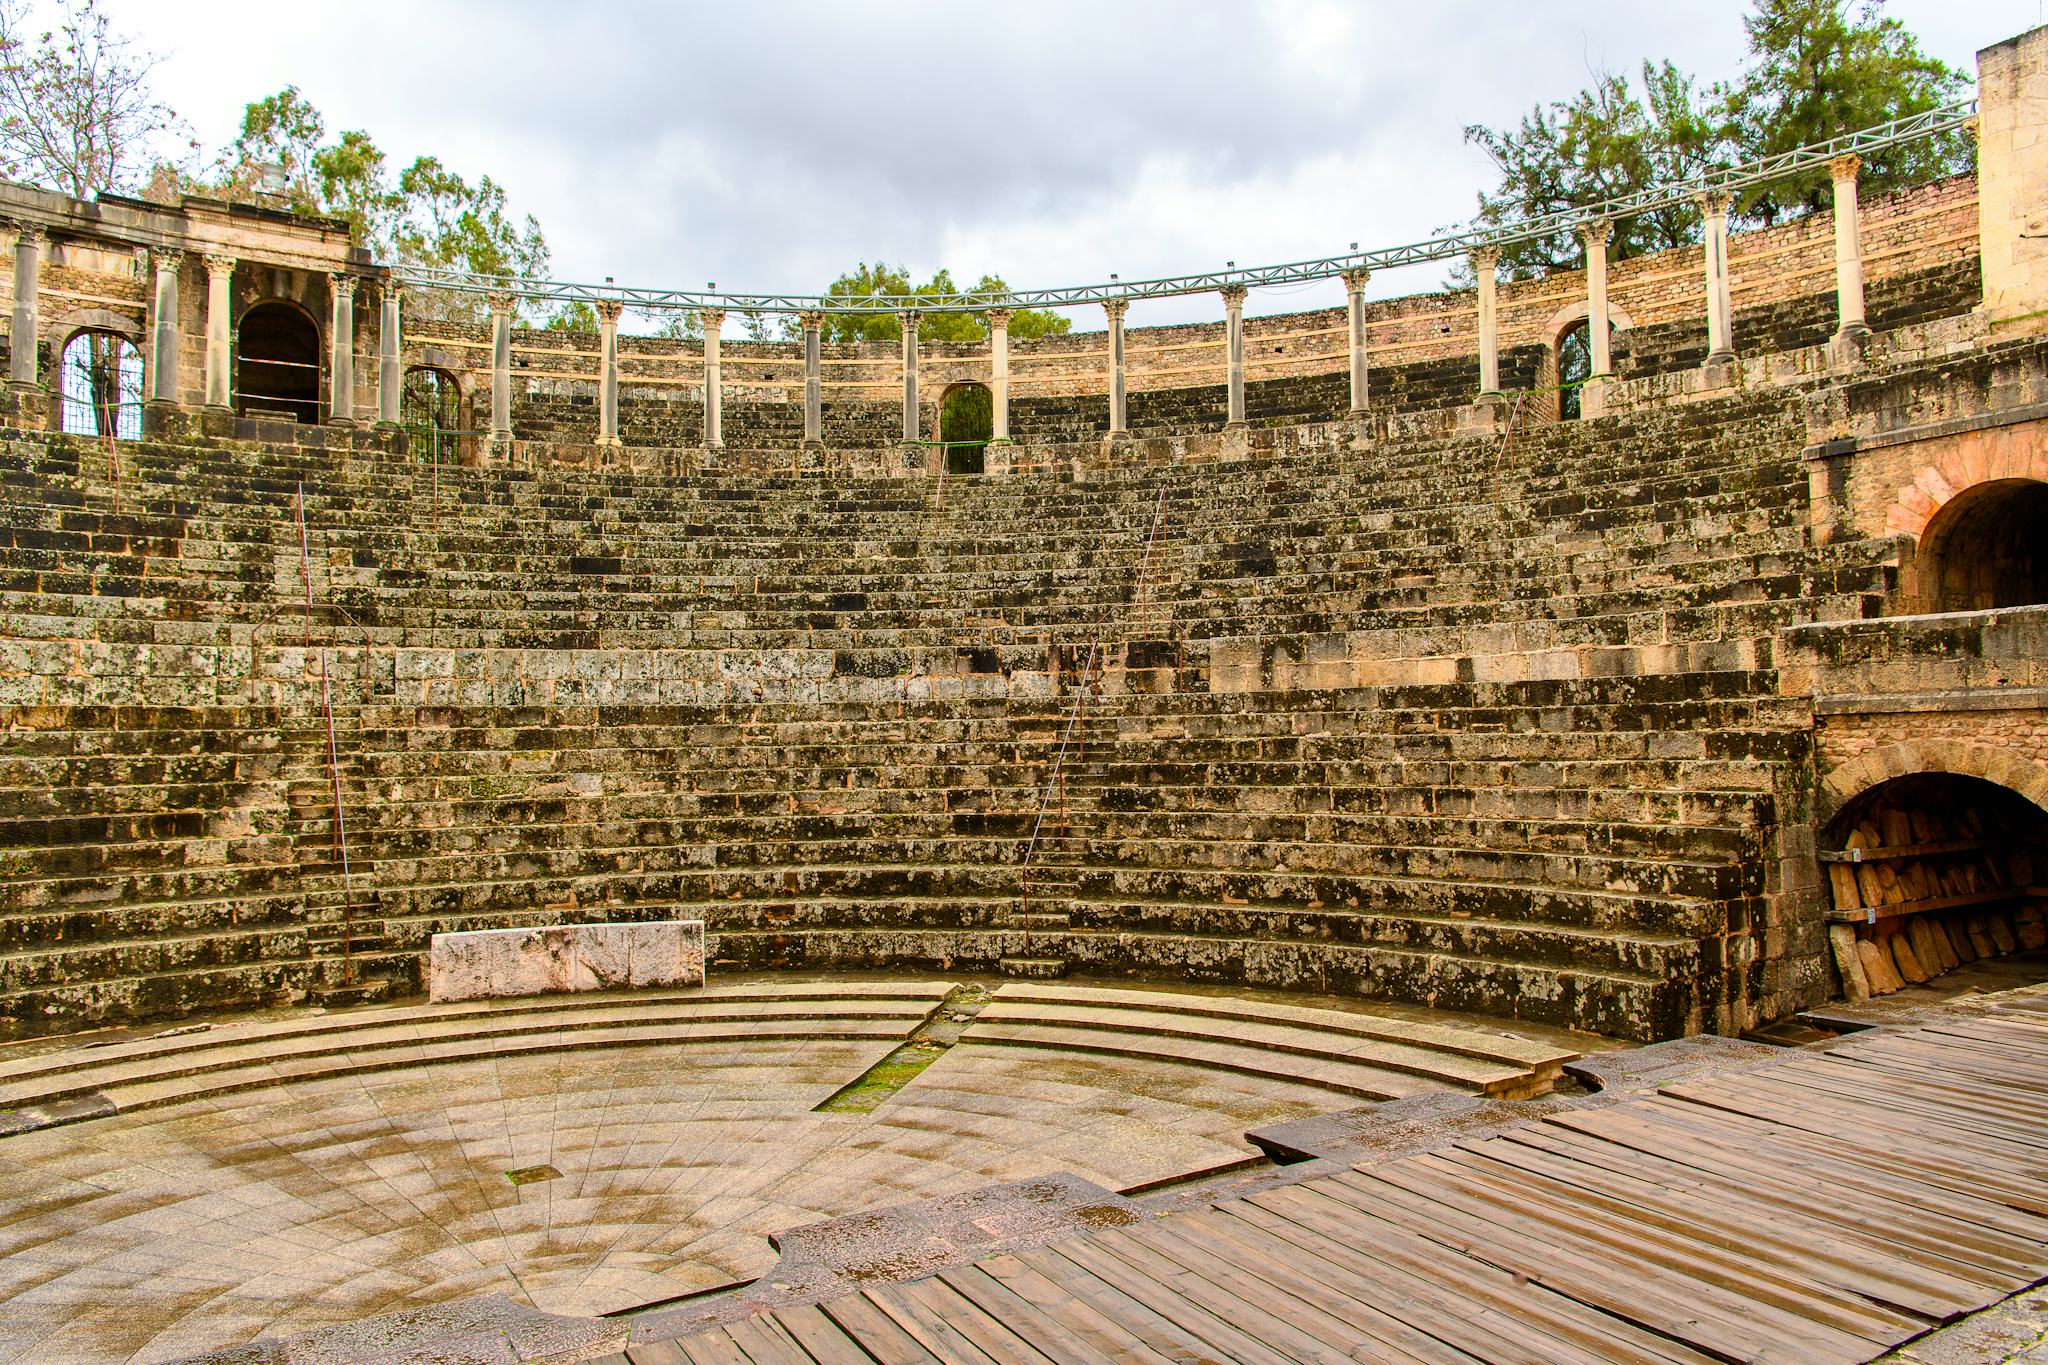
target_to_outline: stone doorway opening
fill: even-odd
[[[319,330],[311,318],[293,305],[278,301],[258,303],[244,314],[237,330],[235,408],[241,414],[285,415],[301,423],[316,424],[320,421],[322,370]]]
[[[2048,483],[2030,479],[2004,479],[1980,483],[1962,491],[1942,507],[1924,529],[1915,559],[1922,609],[1939,613],[2048,604]]]
[[[991,390],[982,383],[966,382],[948,387],[941,400],[939,440],[944,444],[947,474],[979,474],[984,472],[985,447],[993,434],[993,398]]]
[[[418,366],[406,370],[401,394],[400,423],[408,438],[408,450],[414,459],[433,464],[460,464],[460,442],[462,434],[460,385],[453,375],[435,367]]]
[[[1945,772],[1921,772],[1883,782],[1849,801],[1824,829],[1820,856],[1828,882],[1831,949],[1845,980],[1861,970],[1865,989],[1874,995],[1929,981],[1952,971],[2048,948],[2048,813],[2008,787],[1981,778]],[[2041,959],[2001,967],[2040,979]]]
[[[1578,420],[1582,414],[1582,387],[1591,375],[1590,326],[1586,320],[1580,320],[1561,333],[1555,343],[1559,419],[1565,421]]]
[[[137,346],[125,336],[102,330],[80,331],[65,344],[60,360],[61,429],[68,434],[134,439],[140,435],[140,418],[143,399],[143,358]]]

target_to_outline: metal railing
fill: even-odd
[[[1466,257],[1476,250],[1541,239],[1592,220],[1630,218],[1688,202],[1700,194],[1738,191],[1791,177],[1845,155],[1864,156],[1967,128],[1977,115],[1975,97],[1801,147],[1604,201],[1501,226],[1476,225],[1424,241],[1282,264],[1147,279],[996,293],[959,292],[941,295],[877,295],[855,298],[797,294],[752,294],[597,285],[474,273],[439,267],[396,265],[390,271],[400,285],[474,295],[504,295],[538,305],[613,302],[644,312],[705,309],[791,314],[815,311],[834,314],[922,312],[979,312],[996,307],[1059,308],[1121,300],[1184,296],[1234,287],[1255,288],[1332,279],[1354,269],[1376,270]]]

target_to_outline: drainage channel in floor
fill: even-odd
[[[817,1113],[870,1113],[945,1054],[993,997],[990,989],[981,985],[956,986],[906,1041],[849,1084],[815,1107]]]

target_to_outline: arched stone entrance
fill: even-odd
[[[1927,770],[1883,778],[1846,800],[1822,829],[1820,858],[1825,868],[1833,953],[1852,999],[1861,989],[1879,993],[1932,979],[1960,966],[2048,947],[2048,889],[2048,811],[2018,791],[1990,778],[1962,772]]]
[[[288,415],[298,422],[316,424],[321,420],[322,355],[318,328],[312,318],[293,304],[273,300],[256,304],[244,314],[237,329],[235,395],[235,410],[241,414],[263,413]]]
[[[1915,571],[1920,609],[1936,613],[2048,604],[2048,483],[2026,478],[2006,478],[1975,484],[1955,494],[1927,521],[1916,556]]]
[[[60,429],[69,434],[133,439],[139,436],[143,391],[143,357],[134,342],[125,335],[97,328],[77,331],[64,345],[59,358]]]
[[[943,393],[940,405],[939,440],[945,443],[946,472],[950,474],[978,474],[983,472],[985,447],[993,435],[993,395],[987,386],[976,381],[953,384]]]
[[[400,423],[408,438],[408,449],[413,458],[427,463],[448,464],[461,463],[462,397],[458,380],[445,370],[430,366],[413,366],[405,372],[401,394]]]

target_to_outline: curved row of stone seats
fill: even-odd
[[[1265,1074],[1380,1101],[1448,1087],[1494,1098],[1527,1098],[1552,1091],[1575,1051],[1502,1033],[1323,1008],[1176,992],[1010,982],[1001,987],[960,1040],[964,1044],[1082,1051],[1191,1063]]]
[[[643,1045],[834,1039],[899,1044],[930,1019],[953,987],[945,981],[839,982],[829,984],[764,982],[710,985],[688,990],[655,990],[395,1007],[292,1018],[238,1018],[153,1037],[107,1042],[83,1057],[75,1047],[0,1058],[0,1134],[195,1100],[269,1085],[522,1054]]]
[[[118,489],[76,443],[7,441],[6,512],[24,558],[9,603],[100,647],[61,658],[64,694],[263,700],[279,729],[266,749],[258,725],[222,731],[237,781],[260,775],[265,860],[243,867],[214,854],[203,783],[167,806],[103,768],[59,774],[76,840],[9,849],[9,873],[31,911],[8,929],[17,1017],[85,1003],[84,1017],[162,1005],[140,983],[243,981],[241,998],[304,983],[306,964],[346,942],[364,963],[409,979],[430,932],[678,902],[702,908],[732,961],[962,961],[993,967],[1063,917],[1072,961],[1110,971],[1176,970],[1302,986],[1331,968],[1378,992],[1642,1033],[1685,1027],[1720,991],[1722,933],[1753,918],[1758,840],[1774,811],[1746,760],[1794,763],[1796,717],[1769,715],[1768,636],[1825,596],[1851,608],[1883,586],[1881,556],[1804,553],[1802,430],[1782,392],[1487,442],[1424,442],[1179,469],[947,482],[445,470],[297,452],[150,444],[122,447]],[[1116,666],[1084,727],[1030,885],[1021,867],[1089,638],[1102,636]],[[354,881],[343,901],[308,635],[327,649]],[[1590,645],[1613,647],[1612,677],[1500,690]],[[669,675],[632,679],[622,642],[695,648]],[[295,507],[304,484],[314,597],[347,608],[305,621]],[[215,651],[187,661],[115,648],[197,631]],[[33,816],[48,768],[0,771],[0,787]],[[1642,736],[1641,748],[1598,762],[1562,736]],[[119,734],[112,716],[59,708],[51,724]],[[92,537],[129,535],[141,563]],[[124,507],[153,522],[114,530]],[[1317,654],[1341,634],[1341,668]]]

